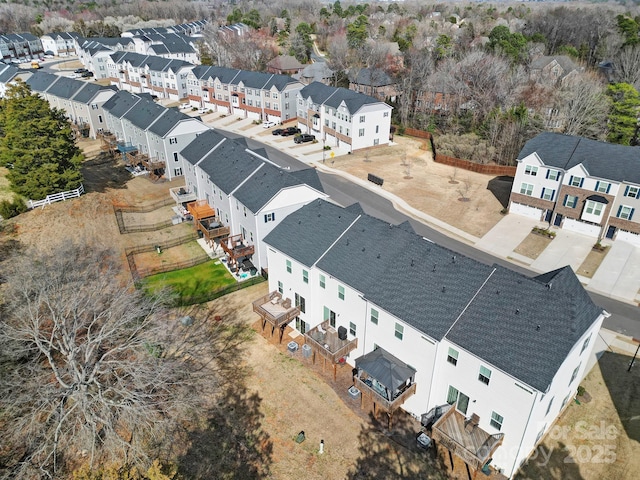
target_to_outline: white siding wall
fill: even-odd
[[[352,150],[356,150],[377,145],[387,145],[389,142],[389,136],[391,116],[391,108],[384,104],[380,103],[378,104],[371,104],[365,105],[359,110],[352,114],[352,130],[350,133],[352,140]],[[359,130],[365,128],[365,136],[359,137]],[[360,124],[359,117],[365,115],[365,122]]]

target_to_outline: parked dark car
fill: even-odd
[[[286,136],[295,135],[301,133],[301,131],[299,128],[295,127],[289,127],[285,129],[284,130],[281,134],[282,136]]]
[[[272,135],[281,135],[285,130],[286,129],[279,128],[278,129],[274,129],[272,132]]]
[[[80,74],[84,73],[88,71],[86,68],[79,68],[73,71],[75,72],[73,73]]]
[[[81,77],[86,78],[92,77],[94,76],[93,72],[89,71],[88,71],[81,73]]]
[[[315,140],[315,136],[310,134],[303,134],[299,135],[294,138],[294,142],[298,144],[303,143],[310,142]]]

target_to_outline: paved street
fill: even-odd
[[[204,116],[206,123],[233,138],[244,137],[251,148],[265,148],[270,159],[282,167],[296,170],[311,165],[317,168],[324,188],[334,202],[346,206],[358,201],[368,214],[396,224],[409,220],[417,233],[443,246],[487,264],[497,263],[529,276],[569,265],[576,271],[595,243],[595,238],[564,230],[556,230],[556,237],[535,261],[513,251],[531,231],[534,226],[547,226],[547,224],[516,215],[506,215],[497,225],[481,238],[475,237],[411,207],[402,200],[377,186],[331,167],[331,151],[336,155],[345,155],[348,151],[341,150],[323,151],[321,143],[296,145],[290,137],[285,139],[267,134],[261,125],[251,126],[252,121],[248,119],[238,120],[230,116],[222,118],[216,113]],[[640,248],[621,242],[615,242],[592,279],[579,277],[595,302],[613,315],[605,321],[605,327],[628,336],[640,338],[640,311],[638,307],[640,283]]]

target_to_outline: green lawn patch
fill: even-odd
[[[236,281],[228,271],[224,265],[217,260],[212,260],[192,267],[159,274],[147,277],[142,280],[142,288],[147,292],[151,293],[156,292],[166,287],[171,287],[174,292],[182,298],[204,297],[213,292],[219,290],[236,283]]]

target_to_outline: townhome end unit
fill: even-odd
[[[352,152],[365,148],[389,144],[390,140],[391,116],[392,107],[377,99],[348,89],[331,87],[319,82],[314,82],[299,90],[297,101],[297,110],[298,125],[303,132],[313,134],[326,145],[338,147],[345,146]]]
[[[303,334],[316,360],[333,364],[345,362],[355,367],[354,385],[391,419],[399,407],[417,416],[424,415],[429,421],[435,439],[477,471],[491,461],[491,465],[512,478],[571,399],[583,377],[594,340],[607,313],[593,303],[569,266],[530,278],[496,265],[485,265],[440,246],[416,234],[408,223],[394,226],[365,214],[357,204],[344,209],[319,198],[291,213],[265,237],[269,269],[269,295],[253,301],[253,309],[273,333],[289,324]]]
[[[194,217],[195,227],[214,250],[224,252],[233,273],[247,260],[259,272],[268,270],[267,249],[262,239],[270,232],[288,215],[306,204],[319,198],[327,198],[315,169],[309,168],[297,171],[286,171],[271,162],[262,150],[252,151],[241,143],[230,139],[213,130],[208,130],[200,135],[180,152],[180,157],[184,159],[185,186],[181,189],[185,195],[192,195],[196,202],[186,205]]]
[[[617,239],[640,245],[640,214],[635,213],[640,204],[640,147],[612,144],[574,136],[545,132],[528,141],[518,156],[518,164],[510,199],[509,212],[548,222],[552,225],[599,238]]]

